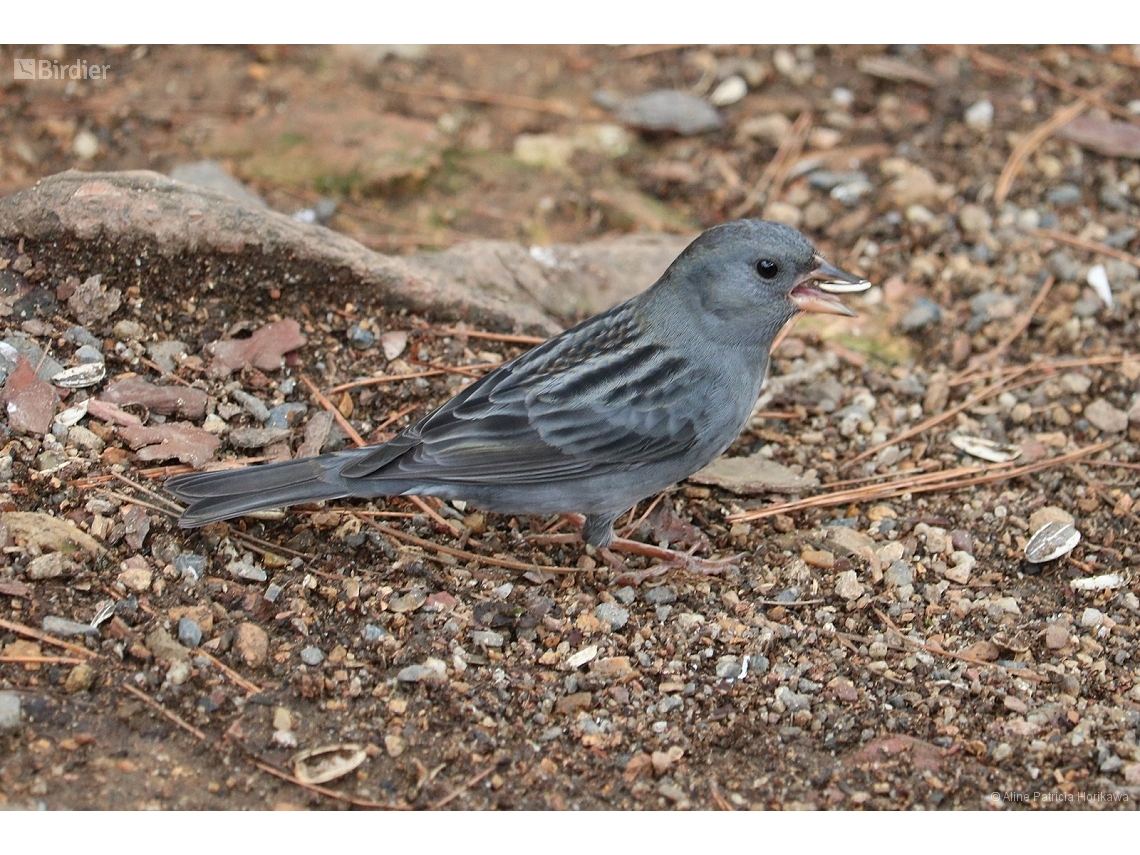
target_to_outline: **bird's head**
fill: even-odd
[[[732,325],[761,324],[774,332],[799,311],[855,316],[855,312],[842,303],[839,295],[866,290],[871,282],[840,269],[823,258],[800,232],[786,225],[762,220],[741,220],[713,227],[697,238],[678,258],[662,279],[662,284],[697,299],[700,311]]]

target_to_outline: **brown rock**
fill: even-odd
[[[204,416],[207,403],[207,395],[203,390],[182,386],[159,386],[148,382],[140,377],[129,377],[112,382],[100,395],[101,400],[120,405],[136,404],[145,406],[148,410],[166,415],[195,420]]]
[[[555,710],[560,713],[570,713],[582,710],[589,709],[592,705],[593,700],[591,692],[583,691],[561,697],[555,703]]]
[[[265,663],[268,655],[268,636],[265,630],[255,624],[245,621],[236,628],[233,640],[233,651],[245,665],[252,669],[258,668]]]
[[[84,663],[74,667],[69,673],[64,684],[65,691],[72,694],[90,689],[97,675],[95,671],[90,665]]]

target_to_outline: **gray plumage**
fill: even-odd
[[[826,263],[799,231],[770,221],[744,220],[713,227],[690,244],[650,289],[550,339],[486,375],[391,440],[383,444],[239,470],[192,474],[168,480],[166,487],[189,506],[179,521],[183,527],[197,526],[259,510],[321,500],[417,494],[464,500],[484,510],[513,514],[581,513],[587,516],[582,539],[600,548],[613,542],[613,522],[637,502],[687,477],[719,456],[743,429],[759,394],[774,336],[798,310],[851,314],[831,293],[865,289],[869,284]]]

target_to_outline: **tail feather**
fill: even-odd
[[[189,504],[179,521],[180,527],[191,528],[257,511],[287,506],[300,503],[343,498],[352,493],[338,471],[354,456],[350,453],[343,458],[340,454],[316,458],[309,458],[227,471],[195,473],[170,479],[165,485],[172,494]]]

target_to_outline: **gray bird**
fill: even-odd
[[[788,226],[760,220],[741,220],[713,227],[694,240],[650,289],[569,329],[485,375],[393,439],[382,444],[239,470],[191,474],[170,479],[166,488],[189,505],[179,523],[189,528],[261,510],[299,503],[355,497],[429,495],[507,514],[584,513],[583,541],[601,548],[614,542],[613,522],[640,500],[682,480],[720,455],[744,428],[761,389],[771,345],[780,329],[799,311],[855,315],[832,294],[865,290],[869,283],[826,262],[803,235]]]

